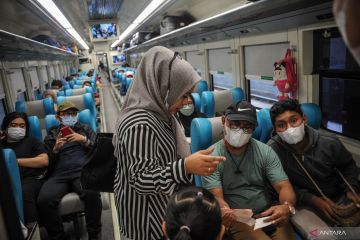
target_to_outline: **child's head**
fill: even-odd
[[[222,225],[221,212],[219,205],[212,193],[205,189],[197,187],[188,187],[172,196],[167,206],[163,226],[163,230],[167,238],[175,240],[183,240],[187,239],[198,240],[203,239],[212,240],[221,239],[224,229]]]

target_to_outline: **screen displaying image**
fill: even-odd
[[[91,27],[92,35],[93,39],[105,39],[110,38],[117,37],[117,31],[116,24],[114,23],[104,23],[102,24],[93,24]]]
[[[126,59],[124,54],[119,54],[121,55],[113,56],[113,63],[118,63],[125,62]]]

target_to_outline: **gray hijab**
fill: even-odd
[[[172,126],[175,133],[178,154],[183,157],[184,153],[181,154],[182,143],[185,138],[184,133],[179,131],[179,122],[172,120],[172,116],[168,109],[171,106],[184,95],[192,90],[195,85],[201,78],[187,61],[179,57],[174,57],[175,53],[169,49],[160,46],[156,46],[147,51],[143,57],[139,65],[134,79],[128,91],[117,121],[116,128],[131,115],[138,111],[146,110],[149,111],[163,121],[168,123],[173,122]],[[117,137],[115,133],[113,143],[115,144]],[[169,69],[171,60],[171,72]]]

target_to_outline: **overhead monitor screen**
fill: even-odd
[[[103,39],[114,38],[118,36],[117,29],[117,27],[115,23],[102,23],[100,24],[92,24],[91,26],[92,38],[95,39]]]
[[[124,54],[119,54],[121,55],[113,56],[113,63],[118,63],[125,62],[126,59]]]

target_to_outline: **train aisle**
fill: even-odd
[[[107,79],[106,75],[102,72],[100,72],[99,75],[101,78],[102,83],[101,96],[101,102],[102,100],[101,109],[101,117],[102,125],[101,123],[102,128],[101,132],[113,132],[119,111],[113,97],[112,98],[111,90],[112,92],[111,86]],[[106,210],[103,210],[102,215],[102,239],[113,240],[114,238],[114,233],[113,220],[117,220],[114,215],[116,213],[114,204],[112,199],[109,201],[110,209]],[[113,199],[113,194],[111,194],[111,198]]]

